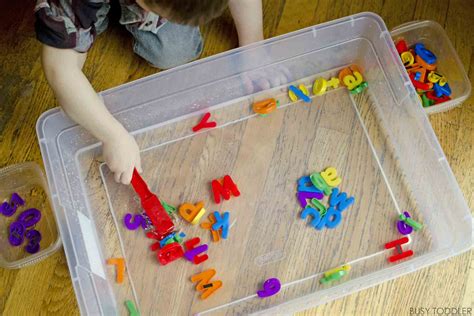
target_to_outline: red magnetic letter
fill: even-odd
[[[180,258],[184,255],[184,253],[183,249],[179,243],[175,242],[170,244],[169,244],[159,250],[157,254],[158,261],[163,265],[165,265],[171,262]]]
[[[192,128],[193,132],[197,132],[202,129],[205,128],[212,128],[217,126],[216,122],[210,122],[208,121],[211,115],[209,112],[207,112],[198,124]]]
[[[395,248],[394,249],[394,253],[397,253],[396,254],[388,258],[389,263],[390,262],[395,262],[397,261],[413,255],[413,251],[412,250],[408,250],[403,252],[402,249],[401,245],[408,243],[409,240],[408,237],[403,237],[403,238],[389,242],[389,243],[385,244],[385,249]]]
[[[229,200],[230,198],[231,192],[235,197],[239,197],[240,193],[236,185],[233,181],[231,177],[229,175],[225,175],[223,179],[223,184],[222,184],[217,180],[213,180],[212,183],[212,191],[213,189],[215,203],[219,204],[220,202],[220,195],[222,195],[225,200]]]
[[[199,237],[195,237],[185,242],[185,247],[187,251],[186,251],[184,255],[187,260],[190,261],[194,262],[194,264],[199,264],[207,260],[208,259],[208,255],[206,254],[202,255],[198,255],[208,250],[208,245],[206,244],[201,245],[197,247],[196,246],[200,243],[200,239]]]

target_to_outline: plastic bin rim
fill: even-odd
[[[207,57],[195,60],[186,64],[162,71],[128,82],[119,85],[111,88],[106,89],[98,93],[100,95],[106,95],[118,90],[126,88],[132,85],[150,80],[156,77],[164,76],[171,72],[179,71],[183,69],[189,68],[201,63],[205,63],[225,57],[229,55],[240,53],[260,46],[265,45],[282,40],[288,37],[290,37],[310,31],[316,30],[341,23],[346,23],[361,18],[368,18],[374,20],[382,30],[389,32],[382,18],[377,13],[366,11],[317,24],[262,40],[258,42],[235,48]],[[44,138],[42,126],[43,127],[48,119],[53,115],[61,112],[61,107],[58,106],[47,110],[40,115],[36,123],[36,127],[37,135],[40,139]],[[74,122],[71,126],[78,126]]]
[[[317,24],[283,34],[268,38],[258,42],[228,50],[211,56],[193,61],[189,63],[155,73],[133,81],[127,82],[118,86],[107,89],[100,92],[101,95],[106,95],[117,90],[127,88],[128,86],[147,81],[160,76],[164,76],[171,72],[176,72],[186,68],[190,68],[198,64],[206,63],[223,58],[229,55],[237,54],[261,46],[269,45],[269,44],[283,40],[286,38],[296,36],[308,32],[324,28],[341,23],[353,22],[358,19],[363,18],[368,18],[376,22],[382,31],[389,32],[383,19],[377,14],[373,12],[366,11]]]

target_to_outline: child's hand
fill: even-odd
[[[109,168],[114,174],[115,181],[125,184],[129,184],[135,167],[140,174],[142,172],[139,148],[133,136],[127,133],[116,134],[103,141],[103,156]]]
[[[267,70],[261,70],[245,73],[241,76],[246,93],[250,94],[280,86],[284,86],[285,89],[287,84],[292,81],[292,77],[290,71],[286,67],[282,66],[278,66]]]

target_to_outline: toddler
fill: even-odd
[[[110,114],[82,71],[85,60],[96,36],[106,29],[108,20],[107,15],[110,5],[108,0],[38,0],[35,10],[36,16],[35,28],[37,37],[42,44],[42,64],[47,79],[61,107],[70,118],[85,128],[103,143],[103,157],[114,175],[116,181],[126,184],[130,183],[134,167],[141,173],[139,148],[135,140],[115,118]],[[239,45],[246,45],[263,39],[261,0],[119,0],[121,8],[121,17],[120,22],[134,37],[133,51],[157,68],[165,69],[183,64],[199,57],[202,50],[202,40],[198,25],[205,23],[218,16],[229,6],[239,36]]]

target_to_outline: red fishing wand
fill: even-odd
[[[169,234],[174,231],[174,224],[173,222],[163,207],[157,196],[150,191],[146,183],[137,171],[138,170],[134,169],[132,178],[131,183],[135,191],[140,198],[142,207],[153,225],[155,229],[151,234],[154,239],[160,240]]]

